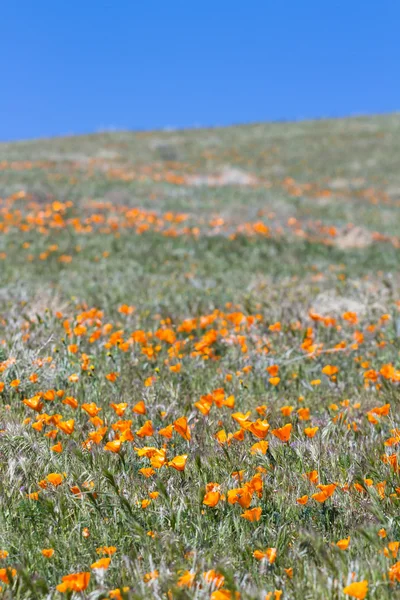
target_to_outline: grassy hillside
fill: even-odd
[[[398,461],[400,358],[400,115],[164,132],[117,132],[0,145],[0,582],[3,598],[58,598],[69,594],[88,598],[249,599],[392,598],[399,594],[400,484]]]

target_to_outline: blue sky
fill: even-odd
[[[388,112],[400,109],[400,40],[399,36],[400,4],[397,0],[242,0],[5,0],[1,7],[0,46],[2,61],[0,84],[0,141],[90,132],[108,128],[135,129],[221,125],[243,122]]]

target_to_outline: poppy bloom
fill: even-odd
[[[104,448],[106,451],[110,451],[114,453],[118,453],[121,450],[122,444],[121,440],[114,440],[107,443]]]
[[[145,422],[145,423],[140,429],[136,431],[136,435],[138,435],[138,437],[146,437],[151,436],[155,433],[154,432],[153,426],[151,420],[149,420]]]
[[[59,421],[57,425],[58,428],[65,433],[65,434],[70,435],[73,433],[75,424],[74,419],[69,419],[71,420],[63,421]]]
[[[90,581],[90,572],[81,572],[67,575],[62,578],[62,583],[57,586],[57,590],[63,593],[67,592],[72,591],[80,592],[85,590],[88,586]]]
[[[339,549],[343,550],[347,550],[348,546],[349,548],[350,540],[350,536],[347,536],[349,537],[339,540],[336,544],[336,545]]]
[[[138,471],[145,477],[148,478],[155,474],[155,470],[153,468],[149,467],[150,468],[142,468]]]
[[[325,502],[334,492],[336,488],[336,484],[331,484],[325,485],[321,484],[317,486],[321,491],[312,495],[312,498],[318,502],[321,503]]]
[[[267,435],[270,427],[269,423],[265,420],[263,421],[259,419],[258,418],[255,422],[251,423],[248,429],[254,436],[260,439],[264,439]]]
[[[118,377],[119,377],[119,373],[113,372],[111,372],[105,376],[107,380],[111,382],[115,382]]]
[[[315,427],[308,427],[304,429],[304,431],[305,435],[309,438],[313,438],[319,429],[319,427],[317,426]]]
[[[316,483],[318,480],[318,473],[316,470],[312,470],[314,471],[307,472],[303,474],[303,478],[304,477],[310,481],[312,483]]]
[[[400,582],[400,561],[398,561],[390,567],[389,572],[389,578],[391,582],[396,582],[394,581]]]
[[[111,403],[110,405],[118,416],[122,416],[126,410],[128,406],[128,403],[124,402],[116,404],[117,403]]]
[[[178,587],[186,587],[190,588],[193,586],[196,574],[189,571],[185,571],[179,578],[177,582]]]
[[[118,549],[114,546],[104,546],[97,548],[96,551],[99,554],[106,554],[110,556],[112,556],[117,550]]]
[[[262,511],[261,507],[254,507],[256,508],[246,510],[245,512],[241,514],[241,517],[251,522],[255,522],[260,520],[262,512]]]
[[[210,491],[205,494],[205,495],[203,499],[203,504],[210,507],[215,507],[218,503],[221,497],[221,493],[218,491]]]
[[[309,498],[308,495],[304,495],[301,497],[297,498],[296,502],[301,505],[305,505],[308,501]]]
[[[172,434],[174,429],[174,425],[172,424],[163,428],[158,431],[158,434],[166,438],[170,439],[172,438]]]
[[[272,434],[276,437],[281,441],[283,442],[287,442],[289,441],[292,429],[292,424],[289,423],[282,427],[277,429],[272,430]]]
[[[240,600],[240,593],[236,591],[237,592],[232,592],[228,590],[224,589],[218,589],[220,590],[216,590],[210,595],[210,600]]]
[[[354,582],[349,585],[342,590],[344,594],[349,596],[358,600],[365,600],[368,590],[368,582],[369,581],[365,580],[360,582]]]
[[[9,576],[10,574],[13,578],[17,575],[17,571],[15,569],[5,568],[0,568],[0,580],[4,583],[9,584],[10,583]]]
[[[46,479],[55,487],[57,487],[62,484],[63,479],[63,475],[56,473],[50,473],[47,477]]]
[[[168,462],[168,466],[173,467],[175,470],[182,471],[185,469],[186,464],[188,456],[189,455],[181,455],[175,457],[170,461]]]
[[[99,407],[93,402],[91,403],[85,403],[81,405],[81,407],[84,411],[88,413],[90,417],[95,417],[102,409]]]
[[[33,410],[37,411],[35,412],[39,412],[43,409],[43,404],[39,395],[26,399],[24,399],[23,402],[24,404]]]
[[[132,410],[134,413],[143,415],[146,414],[146,409],[145,404],[143,400],[140,400],[132,409]]]
[[[328,376],[336,375],[335,374],[339,371],[338,367],[337,367],[333,365],[327,365],[322,369],[322,373]]]
[[[257,559],[258,560],[262,560],[266,559],[271,564],[275,562],[277,554],[277,552],[276,548],[268,548],[264,551],[257,550],[253,552],[253,557]]]
[[[130,589],[127,585],[122,588],[117,588],[109,591],[109,598],[113,600],[123,600],[123,598],[122,593],[126,594]]]
[[[52,557],[54,553],[54,549],[50,548],[46,549],[42,549],[41,552],[43,556],[47,558],[51,558]]]
[[[91,569],[101,569],[105,570],[109,567],[111,560],[112,559],[108,557],[104,557],[95,562],[91,564]]]
[[[237,503],[243,508],[247,509],[250,505],[252,498],[252,494],[245,486],[240,488],[236,488],[228,491],[227,498],[228,503],[233,504]]]
[[[191,438],[191,434],[188,425],[186,417],[179,417],[174,423],[174,428],[185,440],[189,441]]]
[[[225,577],[223,575],[212,569],[208,571],[203,573],[203,576],[206,582],[211,584],[218,589],[219,588],[223,585],[225,581]]]
[[[261,441],[256,443],[251,446],[250,451],[252,455],[259,453],[265,455],[267,451],[269,446],[269,442],[264,440]]]

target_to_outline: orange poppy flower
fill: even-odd
[[[72,591],[80,592],[85,590],[88,586],[90,581],[90,572],[81,572],[79,573],[75,573],[62,577],[62,583],[57,586],[57,590],[63,593],[67,592]]]
[[[124,402],[116,404],[117,403],[111,403],[110,405],[118,416],[123,416],[123,415],[126,410],[128,406],[128,403]]]
[[[10,584],[9,575],[11,575],[11,577],[15,578],[17,574],[17,570],[9,568],[1,568],[0,571],[0,579],[3,583]]]
[[[282,427],[277,429],[272,430],[272,434],[276,437],[281,441],[284,442],[288,442],[290,438],[292,429],[292,424],[289,423]]]
[[[88,413],[90,417],[95,417],[102,409],[96,405],[97,404],[93,402],[91,403],[85,403],[81,405],[81,407],[84,411]]]
[[[223,585],[225,581],[225,577],[223,575],[212,569],[208,571],[203,573],[203,576],[206,582],[211,584],[218,589],[219,588]]]
[[[316,434],[319,429],[319,427],[317,426],[315,427],[308,427],[304,429],[304,431],[305,435],[309,438],[313,438]]]
[[[172,424],[163,428],[158,431],[158,434],[166,438],[170,439],[172,438],[172,434],[174,429],[174,425]]]
[[[343,550],[347,550],[350,544],[350,536],[347,536],[349,537],[339,540],[336,544],[336,545],[339,549]]]
[[[239,503],[240,506],[247,509],[250,505],[252,498],[252,493],[248,492],[250,491],[244,487],[240,488],[236,488],[228,491],[227,500],[229,504],[234,504]]]
[[[305,505],[308,501],[309,498],[308,495],[304,495],[301,497],[297,498],[296,502],[301,505]]]
[[[139,474],[140,473],[147,478],[148,478],[155,474],[155,470],[154,469],[149,467],[150,468],[142,468],[139,470]]]
[[[78,407],[78,403],[76,399],[75,398],[71,396],[67,396],[62,402],[64,404],[69,406],[74,409],[75,409]]]
[[[349,596],[358,600],[364,600],[368,592],[368,582],[369,581],[365,580],[360,582],[354,582],[349,585],[342,590],[344,594]]]
[[[104,569],[104,570],[108,569],[109,566],[111,561],[111,558],[107,557],[104,557],[95,562],[91,564],[91,569]]]
[[[203,499],[203,504],[210,507],[215,507],[218,503],[219,502],[221,497],[221,493],[218,491],[210,491],[205,494],[205,495]]]
[[[240,600],[240,593],[236,591],[237,592],[232,592],[228,590],[222,589],[218,589],[220,590],[216,590],[210,595],[210,600]]]
[[[400,582],[400,561],[398,561],[390,567],[388,574],[389,574],[389,578],[391,582],[396,582],[394,581]]]
[[[309,420],[310,418],[310,409],[308,408],[302,408],[298,409],[297,413],[300,420]]]
[[[312,498],[318,502],[321,503],[325,502],[329,497],[331,497],[337,487],[336,484],[330,484],[326,485],[320,484],[317,486],[321,491],[312,495]]]
[[[251,454],[255,454],[260,453],[264,455],[265,455],[267,451],[269,446],[269,442],[263,440],[252,445],[250,449]]]
[[[262,511],[261,507],[254,507],[256,508],[246,510],[245,512],[240,515],[243,518],[251,522],[255,522],[260,520],[262,512]]]
[[[174,428],[185,440],[189,441],[191,438],[191,434],[188,425],[186,417],[179,417],[174,423]]]
[[[138,430],[136,432],[137,436],[142,438],[152,436],[154,433],[153,425],[151,420],[147,420],[143,426]]]
[[[175,470],[182,471],[185,469],[186,464],[188,456],[189,455],[181,455],[175,457],[170,461],[168,462],[168,466],[173,467]]]
[[[338,367],[337,367],[333,365],[325,365],[327,366],[323,367],[322,372],[323,373],[328,376],[336,375],[335,374],[339,371]]]
[[[41,552],[43,556],[47,558],[51,558],[52,557],[54,553],[54,549],[50,548],[46,549],[42,549]]]
[[[303,474],[303,478],[304,477],[310,481],[312,483],[316,483],[318,480],[318,471],[314,470],[313,471],[307,472]]]
[[[58,487],[62,483],[63,479],[63,475],[58,473],[49,473],[51,474],[47,475],[47,481],[53,485],[54,487]]]
[[[117,549],[115,546],[103,546],[96,549],[97,554],[105,554],[111,556],[116,553]]]
[[[134,413],[143,415],[146,414],[146,409],[145,404],[143,400],[140,400],[132,409],[132,410]]]
[[[118,377],[119,377],[119,373],[113,372],[111,372],[105,376],[107,380],[111,382],[115,382]]]
[[[276,548],[268,548],[264,551],[257,550],[253,552],[253,557],[257,559],[258,560],[264,560],[264,559],[268,560],[270,564],[274,563],[276,559],[277,553],[277,552]]]
[[[30,408],[38,412],[40,412],[41,411],[43,407],[43,403],[41,401],[40,396],[34,396],[31,398],[25,399],[24,398],[23,403]]]
[[[73,419],[71,419],[67,421],[59,421],[57,425],[58,429],[59,429],[68,435],[72,434],[74,430],[75,423]]]
[[[108,451],[115,453],[119,453],[121,449],[122,445],[122,441],[120,440],[112,440],[114,441],[109,441],[104,447],[105,450]]]
[[[186,587],[190,588],[193,586],[196,574],[189,571],[185,571],[179,578],[177,582],[178,587]]]

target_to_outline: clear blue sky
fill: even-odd
[[[290,119],[386,112],[400,110],[400,1],[395,0],[52,0],[3,0],[0,12],[0,140],[6,140],[89,132],[107,128],[138,129],[216,125],[265,120]]]

